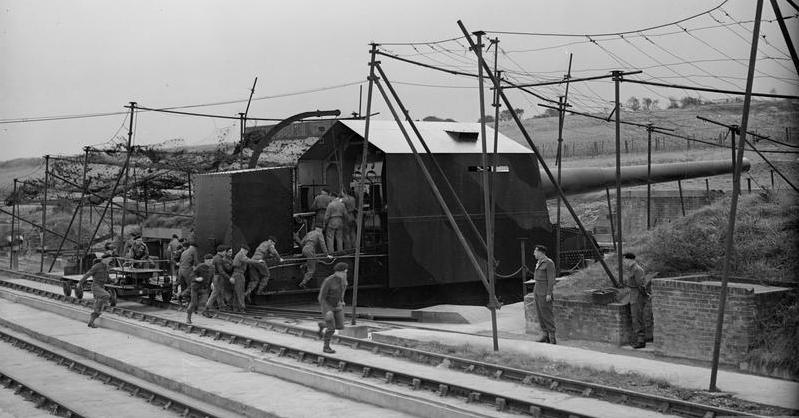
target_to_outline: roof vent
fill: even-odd
[[[449,134],[452,139],[458,142],[476,142],[478,139],[478,132],[468,131],[456,131],[446,130],[447,134]]]

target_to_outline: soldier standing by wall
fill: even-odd
[[[645,333],[644,308],[646,301],[646,291],[644,287],[644,282],[645,274],[643,268],[637,263],[635,254],[628,252],[623,255],[625,286],[627,288],[631,317],[633,336],[634,341],[630,341],[633,348],[638,349],[645,347]]]
[[[337,198],[328,205],[324,216],[326,228],[326,241],[329,252],[343,251],[344,247],[344,230],[347,213],[346,207],[341,198]]]
[[[325,243],[325,239],[323,235],[321,226],[317,226],[312,230],[307,233],[300,243],[302,247],[302,254],[307,260],[305,265],[306,267],[306,271],[302,280],[298,286],[301,288],[306,288],[307,283],[312,279],[318,262],[316,249],[321,249],[321,253],[329,258],[327,247]]]
[[[323,321],[318,323],[319,328],[318,336],[324,340],[323,351],[326,353],[336,353],[330,346],[331,339],[336,329],[344,329],[344,295],[348,284],[347,280],[348,264],[339,261],[334,267],[334,273],[326,278],[323,282],[318,295]]]
[[[270,254],[279,260],[281,264],[283,261],[276,249],[277,239],[273,236],[269,236],[268,239],[259,244],[255,251],[250,264],[250,281],[245,292],[245,299],[251,301],[251,295],[254,290],[258,294],[263,293],[266,289],[270,276],[267,264],[266,259]]]
[[[81,289],[89,276],[93,278],[91,289],[94,297],[94,308],[89,320],[87,326],[93,328],[97,328],[94,322],[101,314],[105,305],[110,301],[110,294],[105,290],[104,286],[109,280],[108,267],[107,263],[111,260],[110,255],[104,254],[101,259],[95,259],[93,266],[82,277],[78,284]]]
[[[356,216],[357,203],[354,197],[351,189],[349,193],[342,190],[342,200],[346,209],[346,213],[344,233],[344,248],[349,249],[355,247],[356,233],[357,233]]]
[[[197,311],[198,307],[202,305],[202,316],[211,317],[207,312],[206,304],[209,296],[209,292],[214,275],[213,256],[207,253],[204,258],[204,262],[193,269],[193,279],[190,286],[191,297],[189,305],[187,309],[187,323],[191,324],[192,314]]]
[[[544,334],[537,342],[547,342],[552,344],[556,344],[555,327],[553,307],[553,294],[555,282],[555,267],[553,261],[547,257],[547,248],[542,245],[536,245],[534,251],[534,256],[537,261],[534,273],[535,286],[534,287],[534,298],[538,320],[541,329]]]

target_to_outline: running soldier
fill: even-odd
[[[326,353],[336,353],[330,346],[330,342],[336,329],[344,329],[344,295],[348,284],[347,279],[348,265],[343,262],[339,262],[334,267],[334,273],[326,278],[322,284],[318,295],[323,321],[318,323],[318,337],[324,340],[323,351]]]
[[[204,257],[204,262],[193,269],[193,279],[190,286],[191,297],[189,305],[187,309],[187,323],[191,324],[192,314],[197,311],[198,307],[202,307],[202,316],[211,317],[207,312],[206,304],[209,296],[209,292],[214,275],[213,256],[207,253]]]
[[[95,259],[92,267],[82,277],[78,284],[78,288],[82,288],[89,276],[93,278],[91,289],[94,297],[94,308],[87,325],[92,328],[97,328],[94,322],[101,314],[105,305],[110,301],[110,294],[105,290],[104,286],[109,280],[108,267],[107,263],[111,261],[110,255],[104,254],[102,259]]]

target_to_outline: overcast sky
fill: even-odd
[[[754,1],[730,0],[719,11],[681,24],[644,32],[648,36],[604,37],[595,45],[584,37],[553,37],[498,34],[490,31],[589,34],[637,30],[681,19],[714,7],[724,0],[623,1],[619,0],[547,1],[333,1],[60,1],[0,0],[0,120],[124,111],[129,100],[153,108],[202,104],[247,98],[254,78],[259,78],[250,112],[251,117],[278,118],[314,109],[340,109],[345,115],[358,110],[358,83],[367,79],[369,43],[429,42],[461,36],[455,21],[462,19],[470,31],[485,30],[500,39],[499,67],[515,71],[518,81],[563,77],[570,52],[574,53],[574,75],[602,75],[612,68],[645,68],[642,79],[743,90],[752,23],[706,28],[754,18]],[[83,119],[0,124],[0,159],[78,153],[83,145],[102,144],[123,133],[124,114]],[[476,80],[438,73],[384,58],[380,59],[414,118],[434,115],[472,122],[479,117]],[[214,141],[221,129],[238,131],[237,121],[148,113],[138,114],[135,142],[146,145],[180,137],[190,144]],[[776,23],[765,22],[762,29],[767,43],[761,42],[756,91],[797,94],[797,77]],[[436,65],[477,72],[462,40],[433,45],[384,45],[387,50]],[[605,81],[576,86],[570,94],[576,109],[600,112],[612,99],[612,84]],[[667,96],[682,97],[689,92],[622,84],[622,98],[648,96],[667,103]],[[197,112],[235,116],[244,110],[245,103],[193,108]],[[513,92],[511,100],[528,115],[539,111],[536,98]],[[345,87],[278,98],[263,98],[349,84]],[[390,118],[377,93],[374,111],[381,112],[379,118]],[[563,88],[553,87],[536,91],[554,99]],[[778,1],[785,15],[792,16],[797,12],[782,0]],[[764,19],[774,19],[769,2],[765,1]],[[788,21],[794,34],[798,19]],[[705,99],[727,97],[702,93]]]

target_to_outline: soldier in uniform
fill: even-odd
[[[344,236],[345,220],[347,216],[347,212],[346,207],[341,198],[337,198],[328,204],[324,217],[326,228],[326,243],[330,253],[344,250]]]
[[[192,324],[191,318],[193,313],[197,311],[198,307],[202,307],[202,316],[211,317],[207,312],[206,304],[209,296],[209,292],[214,275],[213,256],[207,253],[204,257],[204,262],[200,264],[193,269],[192,279],[190,287],[191,297],[189,305],[187,309],[187,323]]]
[[[555,267],[553,261],[547,257],[547,248],[542,245],[535,245],[534,256],[537,261],[534,273],[534,300],[538,319],[541,330],[545,334],[536,342],[547,342],[552,344],[556,344],[555,327],[553,307],[553,293],[555,282]]]
[[[228,247],[224,245],[219,245],[217,248],[217,253],[213,256],[212,263],[214,268],[213,287],[211,294],[206,304],[206,311],[212,309],[216,303],[221,309],[226,307],[224,299],[226,284],[230,279],[227,263],[225,257]]]
[[[330,346],[331,339],[336,329],[344,329],[344,295],[348,284],[347,279],[348,265],[343,262],[339,262],[334,267],[334,273],[326,278],[323,282],[318,295],[323,321],[318,323],[318,336],[324,340],[323,351],[326,353],[336,353]]]
[[[317,262],[317,249],[321,249],[321,253],[329,258],[327,247],[325,243],[325,239],[323,235],[321,226],[317,226],[312,230],[307,233],[300,243],[302,247],[302,254],[307,260],[305,265],[306,271],[302,280],[298,286],[301,288],[306,288],[307,283],[312,279],[316,270]]]
[[[180,257],[178,265],[178,284],[181,288],[181,292],[178,296],[178,300],[183,299],[189,292],[193,277],[193,269],[200,264],[197,248],[193,242],[184,241],[183,246],[184,250],[180,253]]]
[[[311,205],[310,209],[316,212],[315,220],[314,224],[324,226],[325,214],[326,209],[328,205],[334,198],[330,195],[329,189],[323,188],[319,195],[315,196],[315,197]]]
[[[169,263],[170,271],[170,276],[177,280],[176,272],[177,274],[177,265],[183,246],[177,234],[173,234],[171,240],[168,244],[166,250],[166,256]]]
[[[81,289],[89,276],[93,278],[91,289],[94,297],[94,309],[90,316],[88,327],[97,328],[94,322],[101,314],[105,305],[110,301],[110,294],[105,290],[104,286],[109,280],[108,267],[107,263],[111,260],[110,255],[104,254],[101,259],[95,259],[92,267],[82,277],[78,284]]]
[[[234,297],[234,303],[233,305],[236,311],[243,313],[245,310],[245,273],[249,264],[251,263],[251,259],[247,255],[249,251],[249,247],[246,245],[242,245],[239,251],[232,260],[233,272],[231,279],[233,285]]]
[[[623,254],[623,258],[625,286],[628,290],[629,303],[632,323],[633,338],[636,340],[631,342],[632,348],[639,349],[645,347],[645,332],[644,309],[646,301],[646,293],[644,280],[645,274],[643,268],[637,263],[635,254],[629,252]]]
[[[278,262],[284,262],[275,248],[277,241],[274,236],[269,236],[267,240],[259,244],[255,251],[250,264],[250,281],[245,292],[245,298],[249,300],[253,291],[257,294],[261,294],[265,291],[269,281],[270,275],[266,262],[266,258],[271,255],[278,259]]]
[[[342,202],[344,203],[346,210],[346,214],[344,232],[344,248],[349,249],[355,247],[356,235],[357,230],[356,221],[357,221],[356,216],[357,203],[351,189],[349,193],[342,190]]]
[[[137,233],[133,237],[134,239],[126,255],[127,258],[138,262],[133,263],[135,267],[143,268],[154,267],[149,259],[149,250],[146,244],[143,242],[141,234]]]

